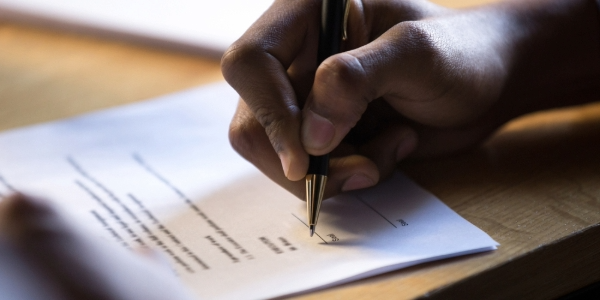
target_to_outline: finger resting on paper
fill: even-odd
[[[361,155],[353,154],[347,156],[331,158],[330,162],[329,173],[324,197],[327,198],[331,197],[343,192],[365,188],[373,186],[379,181],[380,175],[376,164],[370,159]]]
[[[378,168],[381,179],[391,176],[396,169],[398,163],[414,152],[417,147],[418,139],[417,133],[411,128],[407,126],[399,124],[395,124],[387,128],[363,145],[359,147],[359,152],[373,161]]]
[[[238,109],[231,124],[230,133],[230,140],[235,150],[243,157],[253,164],[272,180],[302,200],[305,199],[305,180],[291,181],[285,176],[278,157],[273,149],[263,128],[256,120],[243,102],[239,103]],[[331,160],[328,178],[325,193],[325,199],[345,191],[368,187],[377,183],[379,179],[379,173],[377,165],[370,159],[364,156],[356,155],[356,147],[343,143],[333,152],[334,156]],[[298,172],[303,179],[306,174],[307,156],[305,164]]]
[[[32,235],[43,237],[49,235],[60,233],[60,222],[54,207],[46,200],[33,196],[17,193],[8,197],[0,203],[0,230],[11,239],[18,242],[25,241]]]
[[[49,201],[35,197],[17,194],[4,201],[0,210],[2,223],[0,228],[23,255],[29,259],[44,276],[51,278],[56,286],[71,298],[79,296],[102,297],[109,300],[110,293],[99,280],[99,273],[105,272],[106,265],[93,266],[98,259],[91,254],[86,248],[87,241],[84,237],[77,233]]]
[[[0,204],[0,228],[7,238],[34,266],[43,276],[51,280],[67,299],[191,299],[187,291],[165,267],[133,254],[127,250],[106,242],[83,230],[78,225],[67,218],[50,201],[23,195],[14,195]]]

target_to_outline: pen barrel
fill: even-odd
[[[322,6],[321,25],[319,37],[319,43],[317,61],[318,65],[319,65],[330,56],[340,52],[342,39],[342,27],[344,16],[345,1],[351,1],[349,0],[322,0]]]
[[[309,155],[309,166],[307,174],[323,175],[327,176],[328,174],[329,158],[329,154],[324,155],[320,156],[315,156]]]
[[[321,25],[319,35],[319,41],[317,57],[317,64],[319,65],[330,56],[340,52],[342,39],[342,27],[344,16],[345,2],[350,0],[322,0],[322,6]],[[323,175],[327,176],[329,163],[329,154],[319,156],[309,156],[309,168],[307,174]]]

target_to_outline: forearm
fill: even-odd
[[[490,43],[494,46],[483,53],[491,53],[489,57],[501,61],[503,72],[494,81],[501,85],[499,95],[494,96],[492,105],[477,118],[465,126],[433,135],[422,131],[419,137],[420,147],[415,156],[424,157],[459,151],[476,145],[508,121],[525,114],[541,110],[582,104],[600,100],[600,19],[595,0],[508,0],[496,4],[475,8],[471,11],[459,11],[474,29],[479,40],[484,46]],[[484,55],[463,63],[477,70],[484,68],[486,60]],[[476,82],[482,78],[470,76],[469,81],[477,88]],[[478,19],[470,20],[468,18],[476,15]],[[468,30],[459,31],[461,36]]]

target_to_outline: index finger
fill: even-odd
[[[241,96],[265,130],[274,149],[280,158],[286,177],[292,180],[299,180],[305,176],[309,158],[300,140],[301,109],[287,71],[298,55],[305,47],[305,42],[312,33],[317,33],[319,21],[320,1],[315,0],[287,1],[280,0],[275,2],[247,32],[228,49],[222,59],[221,66],[224,77],[228,82]]]

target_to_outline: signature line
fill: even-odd
[[[396,228],[398,227],[394,224],[373,207],[365,202],[365,201],[358,196],[355,197],[366,206],[368,207],[384,219],[394,227]]]
[[[292,215],[302,223],[308,228],[310,227],[307,224],[294,214],[292,212]],[[329,244],[318,234],[315,230],[315,233],[325,244]]]

